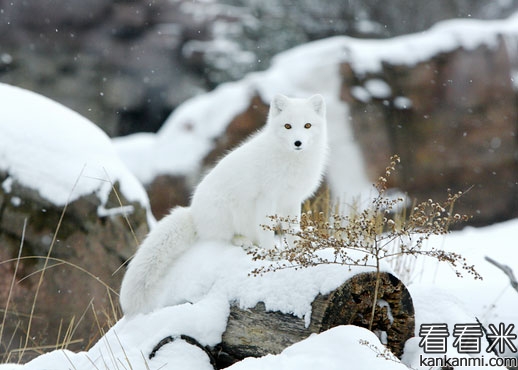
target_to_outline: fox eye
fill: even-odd
[[[306,123],[304,126],[304,128],[308,129],[311,128],[312,124],[311,126],[311,123]]]
[[[288,123],[287,123],[283,126],[287,129],[291,129],[292,127],[292,125]]]

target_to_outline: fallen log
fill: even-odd
[[[405,341],[414,335],[414,310],[411,296],[402,282],[390,273],[381,273],[377,303],[373,302],[376,277],[376,272],[356,274],[328,295],[318,295],[312,303],[312,312],[310,324],[306,327],[304,318],[278,312],[266,311],[263,302],[250,309],[242,309],[237,306],[232,306],[226,330],[222,339],[222,343],[214,349],[214,356],[218,363],[218,368],[223,368],[246,357],[257,357],[269,354],[277,354],[287,347],[306,338],[313,333],[319,333],[336,326],[350,324],[368,328],[372,312],[372,304],[376,303],[372,330],[389,349],[399,358],[402,354]]]

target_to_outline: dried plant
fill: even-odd
[[[388,178],[395,172],[400,158],[396,154],[390,158],[390,164],[375,185],[377,195],[367,208],[349,215],[333,214],[327,217],[324,212],[314,213],[310,211],[302,214],[300,220],[271,215],[271,225],[262,225],[266,230],[279,231],[285,236],[283,245],[269,250],[259,249],[250,251],[254,260],[270,260],[271,264],[254,269],[251,274],[257,275],[289,268],[299,269],[324,264],[336,264],[348,266],[369,266],[375,268],[377,275],[374,300],[376,303],[380,279],[380,261],[387,259],[392,259],[407,256],[427,256],[450,265],[458,276],[463,276],[462,272],[472,275],[476,279],[481,279],[479,273],[460,254],[434,248],[425,248],[425,242],[433,235],[443,235],[448,233],[451,226],[469,220],[469,215],[453,213],[454,204],[462,196],[463,192],[452,193],[448,191],[447,201],[437,202],[431,199],[414,205],[408,216],[402,217],[403,213],[399,210],[406,204],[403,198],[392,198],[387,193]],[[332,251],[332,257],[325,253],[322,251]],[[296,230],[289,225],[300,225]],[[375,304],[373,305],[372,319],[374,315]],[[290,239],[295,239],[290,243],[286,241]]]
[[[367,340],[360,339],[358,344],[365,346],[375,353],[377,358],[382,358],[388,361],[391,361],[396,363],[401,364],[401,362],[388,348],[384,348],[382,351],[377,345],[371,343]]]

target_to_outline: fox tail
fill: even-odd
[[[170,214],[159,221],[155,227],[148,235],[139,248],[130,263],[123,279],[120,292],[120,303],[124,314],[128,316],[150,312],[157,307],[157,301],[162,280],[175,260],[191,246],[196,241],[196,231],[192,217],[190,208],[176,207]]]

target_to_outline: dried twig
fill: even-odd
[[[518,292],[518,281],[514,275],[513,270],[507,265],[502,264],[498,262],[487,256],[484,259],[498,268],[507,275],[510,281],[511,286]]]

